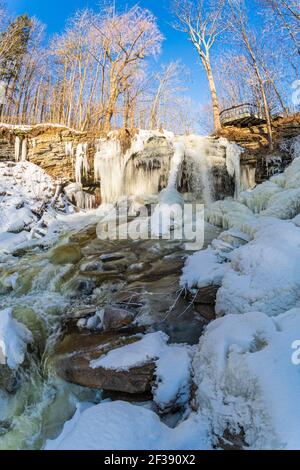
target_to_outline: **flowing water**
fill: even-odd
[[[15,318],[25,324],[33,332],[35,348],[30,354],[30,360],[22,368],[17,378],[14,390],[9,393],[2,389],[0,393],[0,449],[41,449],[46,439],[55,437],[60,431],[65,421],[73,415],[77,401],[90,401],[96,403],[102,399],[100,391],[87,389],[67,383],[58,378],[50,363],[54,347],[61,339],[79,310],[92,306],[102,307],[111,302],[128,302],[128,298],[134,298],[139,310],[137,320],[140,324],[147,325],[153,330],[163,330],[168,333],[172,342],[187,342],[193,344],[197,341],[206,322],[188,308],[189,304],[180,295],[179,278],[186,254],[179,242],[150,240],[144,241],[101,241],[96,236],[96,226],[90,226],[79,232],[63,236],[55,246],[47,250],[37,249],[5,258],[0,263],[0,310],[11,306]],[[206,244],[216,237],[217,230],[207,225]],[[6,287],[5,279],[15,277],[14,288]],[[91,270],[97,264],[105,269]]]

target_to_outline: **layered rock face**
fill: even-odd
[[[5,160],[15,160],[16,156],[16,148],[19,144],[19,148],[20,160],[22,157],[22,146],[26,147],[26,160],[39,166],[51,176],[56,179],[63,177],[70,181],[74,180],[75,162],[71,154],[67,155],[66,146],[72,142],[72,148],[76,149],[77,145],[90,139],[86,133],[82,133],[62,126],[52,125],[22,126],[11,126],[2,124],[0,127],[0,159]],[[16,144],[16,139],[20,140]]]
[[[34,126],[13,126],[2,124],[0,128],[0,159],[21,161],[26,160],[39,166],[56,181],[65,185],[72,183],[66,190],[67,195],[78,207],[89,209],[102,203],[113,203],[123,196],[131,196],[135,197],[156,195],[168,185],[169,175],[177,141],[183,148],[184,157],[178,176],[177,186],[179,191],[192,193],[206,203],[229,196],[233,196],[240,181],[239,154],[233,169],[227,147],[228,140],[196,136],[183,136],[177,137],[173,134],[165,131],[126,130],[114,131],[103,137],[97,138],[91,134],[79,132],[59,125],[46,124]]]

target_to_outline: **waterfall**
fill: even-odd
[[[175,219],[177,213],[180,219],[181,214],[176,212],[183,204],[183,199],[181,195],[178,191],[178,176],[184,159],[185,151],[185,145],[183,140],[175,140],[173,144],[174,146],[174,154],[171,161],[169,177],[167,187],[163,190],[161,192],[159,196],[159,201],[151,217],[151,233],[156,236],[168,235],[170,232],[172,224],[172,218],[170,218],[170,209],[174,210]]]
[[[126,141],[127,150],[122,149],[122,142],[119,133],[115,131],[108,134],[107,138],[98,139],[94,161],[94,169],[95,181],[100,182],[102,203],[113,203],[123,196],[133,196],[156,195],[165,187],[174,188],[178,179],[184,180],[187,192],[192,193],[196,199],[202,200],[204,204],[209,205],[216,199],[232,195],[233,191],[232,176],[235,180],[235,197],[238,198],[241,184],[240,156],[242,151],[240,147],[224,139],[218,139],[211,137],[203,137],[194,135],[181,137],[176,137],[171,133],[139,130],[132,138],[130,142]]]
[[[162,157],[156,154],[147,158],[142,155],[145,150],[145,146],[153,139],[162,139],[165,143],[170,145],[171,152],[171,142],[174,137],[171,133],[140,130],[132,137],[129,148],[123,152],[121,142],[118,132],[110,132],[107,138],[99,140],[96,146],[96,152],[94,160],[94,167],[95,181],[100,181],[101,193],[101,198],[103,203],[116,202],[120,197],[132,195],[136,196],[148,194],[157,194],[161,188],[160,185],[169,163],[168,155],[162,169],[161,164]]]
[[[77,183],[81,184],[82,180],[82,177],[86,177],[88,174],[89,170],[89,166],[87,154],[87,148],[88,148],[87,144],[78,144],[76,151],[75,173],[75,178]]]

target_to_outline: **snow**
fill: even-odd
[[[12,309],[9,308],[4,310],[0,311],[0,366],[7,364],[9,368],[14,369],[24,362],[25,354],[27,350],[27,345],[33,341],[32,333],[21,323],[13,319],[12,314]]]
[[[300,329],[300,309],[295,309],[271,319],[261,312],[251,312],[241,316],[229,315],[210,324],[200,342],[199,349],[193,362],[197,392],[197,402],[203,416],[209,420],[213,434],[221,437],[226,429],[237,434],[243,429],[246,443],[253,449],[300,449],[300,368],[292,363],[292,344],[295,340]]]
[[[28,162],[20,162],[16,163],[0,163],[0,254],[9,253],[26,244],[34,243],[34,239],[43,239],[48,232],[55,233],[54,225],[59,217],[59,212],[74,212],[73,206],[62,196],[56,201],[54,201],[55,186],[52,178],[43,171],[40,167]],[[54,226],[50,229],[50,225]]]
[[[267,219],[262,221],[254,236],[254,240],[232,252],[231,257],[231,262],[227,269],[222,282],[222,286],[218,292],[217,297],[216,310],[218,315],[234,313],[240,314],[257,310],[264,312],[269,315],[277,315],[297,305],[300,300],[300,228],[291,222],[274,219]]]
[[[200,420],[198,416],[192,415],[173,430],[160,421],[159,417],[152,411],[142,407],[119,401],[114,402],[105,402],[95,406],[80,405],[72,419],[66,423],[61,434],[56,440],[47,442],[44,450],[174,450],[207,450],[212,449],[209,440],[207,423]]]
[[[185,266],[183,269],[183,273],[181,277],[181,285],[186,288],[192,288],[196,287],[199,288],[211,285],[220,286],[225,273],[229,266],[219,255],[218,252],[209,247],[207,250],[200,251],[189,257]]]
[[[128,370],[152,362],[156,362],[156,380],[153,389],[154,402],[163,410],[168,408],[171,404],[182,405],[186,404],[188,400],[190,391],[190,372],[192,353],[192,348],[186,345],[167,344],[168,340],[168,336],[164,333],[160,331],[159,332],[151,333],[145,335],[138,341],[120,348],[112,350],[107,355],[102,356],[98,359],[91,361],[90,365],[92,369],[102,368],[114,370]]]

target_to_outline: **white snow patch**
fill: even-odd
[[[90,362],[91,368],[96,369],[100,367],[113,370],[129,370],[134,367],[141,366],[152,361],[156,363],[156,382],[153,389],[154,400],[161,409],[166,409],[172,404],[183,405],[187,403],[189,397],[190,385],[190,372],[192,353],[192,348],[186,345],[168,344],[168,336],[162,332],[148,333],[139,340],[139,341],[111,351],[106,355]]]
[[[188,420],[184,421],[173,430],[160,421],[159,417],[152,411],[142,407],[119,401],[103,403],[89,407],[81,405],[72,419],[66,423],[61,434],[56,440],[47,442],[44,450],[147,450],[210,450],[211,448],[207,423],[195,415],[191,415]]]
[[[27,345],[32,342],[33,338],[31,332],[21,323],[13,319],[12,314],[12,309],[9,308],[4,310],[0,311],[0,365],[8,365],[8,368],[15,369],[24,362],[25,354],[27,349]]]
[[[292,343],[298,338],[300,329],[300,309],[294,309],[273,319],[260,312],[251,312],[242,316],[230,315],[217,320],[209,325],[204,336],[200,340],[199,348],[193,362],[197,392],[197,401],[202,414],[210,423],[214,435],[221,438],[225,430],[239,434],[242,429],[245,434],[245,440],[251,449],[300,449],[300,368],[292,363]]]

